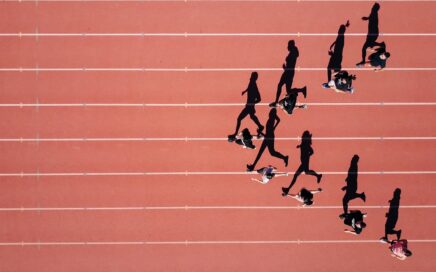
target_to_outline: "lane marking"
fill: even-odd
[[[235,240],[209,240],[195,241],[186,240],[182,241],[76,241],[69,241],[71,242],[64,241],[42,242],[0,242],[0,246],[18,246],[22,247],[27,246],[105,246],[128,245],[205,245],[231,245],[235,244],[239,245],[243,244],[247,245],[266,244],[343,244],[356,244],[379,243],[381,242],[378,240],[243,240],[239,241]],[[436,243],[436,239],[409,239],[408,243]]]
[[[246,103],[89,103],[85,102],[83,103],[4,103],[0,104],[0,107],[17,107],[21,108],[32,107],[142,107],[182,107],[186,108],[195,107],[240,107],[246,105]],[[309,102],[307,103],[303,103],[309,106],[436,106],[436,102]],[[259,103],[254,105],[264,107],[270,105],[267,103]]]
[[[299,32],[295,33],[187,33],[189,32],[183,33],[43,33],[39,32],[35,33],[28,32],[26,33],[21,32],[17,33],[0,33],[0,37],[17,37],[21,38],[30,37],[32,38],[37,37],[81,37],[79,38],[88,37],[180,37],[184,38],[189,37],[284,37],[292,36],[303,37],[310,37],[329,36],[336,37],[338,33],[303,33]],[[389,37],[436,37],[436,33],[381,33],[377,34],[370,34],[370,36],[376,36],[374,35]],[[345,36],[356,37],[367,36],[367,33],[346,33]]]
[[[9,68],[0,68],[0,72],[235,72],[258,71],[283,71],[283,68],[187,68],[189,67],[181,68],[153,68],[139,67],[123,68],[119,67],[105,68],[92,67],[88,68],[84,67],[80,68],[76,67],[77,68],[69,67],[60,68],[22,67],[13,67]],[[384,68],[383,71],[436,71],[436,67],[392,67],[390,68]],[[326,68],[303,68],[299,67],[294,69],[287,69],[285,70],[308,71],[326,71]],[[374,68],[365,68],[349,67],[341,69],[351,71],[374,71]]]
[[[182,176],[218,175],[258,175],[258,173],[254,171],[252,172],[243,172],[239,171],[231,172],[196,172],[184,171],[182,172],[58,172],[56,173],[44,172],[24,173],[26,172],[14,173],[0,173],[0,177],[43,177],[76,176],[87,177],[104,176],[177,176],[184,175]],[[432,175],[436,174],[436,171],[359,171],[358,174],[363,175]],[[341,171],[319,171],[319,173],[327,175],[347,175],[349,172]],[[293,175],[295,172],[288,172],[289,175]]]
[[[192,2],[201,2],[205,3],[210,2],[374,2],[374,0],[0,0],[6,2],[19,2],[17,3],[25,2],[37,2],[35,3],[42,2],[185,2],[183,3]],[[377,2],[435,2],[436,0],[380,0]]]
[[[168,137],[150,138],[146,137],[114,138],[107,137],[97,138],[92,138],[85,137],[81,138],[0,138],[0,143],[5,142],[18,142],[22,143],[27,142],[121,142],[119,141],[128,142],[135,142],[158,141],[182,141],[186,142],[193,141],[227,141],[228,139],[224,137],[206,137],[202,138],[196,137]],[[379,136],[375,137],[312,137],[313,140],[326,141],[410,141],[408,140],[417,141],[436,140],[436,136],[429,136],[419,137],[415,136],[405,137],[390,137]],[[284,141],[297,141],[301,140],[301,137],[276,137],[275,140]],[[265,138],[258,139],[253,137],[253,141],[263,141]]]
[[[191,210],[295,210],[314,209],[318,210],[323,209],[343,209],[343,206],[309,206],[305,207],[295,206],[138,206],[136,207],[24,207],[0,208],[0,212],[48,212],[89,211],[93,212],[94,211],[167,211],[180,210],[184,211]],[[435,209],[436,205],[400,205],[399,209]],[[371,206],[350,206],[349,209],[389,209],[390,205],[373,205]]]

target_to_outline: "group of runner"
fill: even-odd
[[[322,84],[323,88],[336,90],[336,92],[347,93],[354,93],[354,87],[352,87],[352,83],[356,78],[356,76],[350,74],[346,71],[342,69],[342,57],[345,41],[345,33],[350,24],[348,20],[347,22],[339,27],[337,39],[331,45],[328,52],[330,58],[327,69],[327,82]],[[385,42],[376,42],[379,36],[378,19],[378,12],[380,8],[379,4],[375,3],[372,8],[370,15],[367,17],[362,17],[362,20],[368,21],[368,32],[365,43],[362,48],[362,58],[360,62],[355,65],[359,68],[362,68],[366,66],[372,68],[376,71],[380,71],[386,67],[386,60],[390,57],[390,53],[386,51],[386,46]],[[366,58],[368,50],[371,54]]]
[[[257,86],[258,72],[253,72],[246,90],[241,95],[247,94],[247,101],[245,107],[238,116],[235,133],[228,135],[229,142],[235,142],[244,148],[255,149],[253,138],[264,139],[253,163],[247,165],[247,171],[255,171],[261,175],[261,179],[251,178],[262,184],[266,184],[275,177],[288,176],[288,172],[280,172],[276,167],[269,165],[256,170],[256,165],[266,148],[272,156],[282,159],[286,168],[290,156],[286,156],[275,150],[274,144],[276,128],[280,122],[277,112],[277,108],[281,108],[288,115],[292,114],[295,108],[307,108],[305,104],[297,105],[297,98],[300,93],[307,98],[307,87],[297,88],[292,88],[296,64],[299,53],[294,40],[289,40],[287,48],[289,53],[283,66],[283,72],[277,87],[275,100],[269,104],[270,108],[269,117],[264,127],[256,115],[255,105],[261,102],[261,96]],[[327,69],[327,83],[322,84],[323,88],[333,89],[337,92],[353,93],[352,81],[356,79],[355,75],[350,74],[341,68],[344,43],[344,33],[351,23],[347,22],[340,26],[337,38],[329,48],[330,58]],[[309,168],[310,157],[314,154],[312,146],[312,134],[306,130],[301,137],[301,144],[296,147],[300,149],[300,165],[296,171],[290,184],[286,187],[282,187],[282,196],[295,199],[304,206],[312,206],[314,194],[322,192],[321,188],[312,190],[303,187],[297,194],[291,194],[290,191],[301,173],[314,176],[318,184],[322,181],[322,175]],[[346,180],[347,185],[342,188],[345,193],[343,200],[344,213],[339,216],[343,221],[345,225],[351,227],[344,232],[359,235],[366,226],[364,219],[367,214],[359,210],[348,210],[349,201],[359,197],[366,202],[366,193],[357,193],[357,180],[359,155],[353,155]],[[378,13],[380,5],[375,3],[369,16],[361,19],[369,21],[367,37],[362,49],[362,61],[356,64],[357,67],[369,66],[377,71],[386,67],[386,60],[391,56],[386,50],[385,42],[378,43],[377,39],[379,35],[378,24]],[[389,243],[392,255],[402,260],[411,255],[410,251],[407,247],[407,240],[401,240],[401,231],[394,230],[398,216],[399,196],[401,190],[397,189],[392,200],[385,227],[385,235],[379,241]],[[257,126],[257,133],[253,136],[246,127],[238,134],[243,119],[249,115]],[[397,234],[397,239],[392,241],[388,239],[388,234]],[[280,99],[283,86],[285,86],[286,94],[284,98]],[[371,53],[367,60],[366,55],[369,48]]]

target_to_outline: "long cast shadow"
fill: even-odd
[[[342,69],[343,51],[345,44],[345,35],[346,29],[349,25],[349,21],[347,21],[346,24],[342,24],[339,28],[337,38],[331,45],[328,52],[330,56],[329,62],[327,66],[327,83],[323,83],[321,87],[328,89],[333,89],[337,92],[348,92],[353,93],[354,89],[351,82],[357,78],[346,71]]]
[[[282,88],[285,84],[287,94],[298,94],[299,92],[303,93],[304,97],[306,97],[306,89],[300,88],[302,89],[292,89],[292,86],[295,73],[295,68],[297,60],[299,56],[299,52],[297,47],[295,45],[295,41],[291,39],[288,43],[288,50],[289,54],[286,58],[286,62],[282,66],[284,70],[277,87],[276,97],[274,102],[270,103],[270,106],[273,107],[277,106],[282,90]]]
[[[388,241],[388,235],[390,234],[394,234],[397,236],[397,240],[401,240],[401,230],[395,230],[396,224],[398,220],[400,202],[401,190],[400,188],[396,188],[393,194],[393,198],[389,201],[390,205],[388,213],[386,213],[385,234],[381,239],[387,241]]]
[[[313,170],[311,170],[309,166],[310,158],[314,153],[312,146],[312,134],[306,130],[302,136],[301,144],[296,147],[300,149],[300,159],[301,163],[299,167],[296,171],[290,184],[288,187],[282,187],[283,195],[287,195],[289,191],[295,183],[299,175],[303,172],[308,175],[316,176],[318,184],[321,181],[322,175],[317,173]]]
[[[258,73],[254,71],[251,75],[249,83],[247,89],[243,91],[241,95],[247,94],[247,98],[245,107],[238,116],[237,121],[235,132],[232,134],[228,135],[229,141],[231,141],[235,138],[239,131],[242,120],[249,115],[250,117],[258,127],[257,133],[260,134],[264,128],[256,115],[255,105],[261,101],[261,96],[257,85]]]
[[[288,163],[289,156],[285,156],[279,152],[276,151],[274,146],[275,138],[275,130],[279,123],[280,123],[280,119],[277,115],[277,110],[274,108],[272,108],[269,113],[269,118],[266,124],[266,131],[264,135],[264,139],[257,155],[253,164],[247,164],[247,171],[253,171],[256,165],[265,150],[268,146],[268,150],[272,157],[273,156],[279,158],[283,160],[286,167]]]
[[[382,44],[383,43],[378,43],[377,40],[379,36],[379,28],[378,23],[379,25],[378,12],[381,6],[377,3],[374,3],[373,7],[372,7],[370,15],[367,17],[362,17],[362,20],[368,21],[368,31],[367,35],[366,40],[362,48],[362,57],[361,62],[355,65],[359,66],[364,64],[365,63],[367,50],[368,48],[376,46],[381,46]]]
[[[332,77],[332,72],[338,72],[341,70],[342,66],[343,55],[343,51],[345,43],[345,33],[346,29],[349,25],[349,21],[347,21],[347,23],[340,26],[338,31],[338,35],[336,39],[331,45],[328,52],[330,56],[329,62],[327,68],[327,82],[331,81]]]
[[[351,161],[350,166],[348,171],[348,175],[345,181],[347,185],[342,188],[343,191],[345,191],[345,194],[342,201],[343,203],[343,208],[344,212],[345,213],[340,216],[345,216],[348,212],[348,205],[350,201],[357,198],[361,198],[364,201],[366,201],[366,196],[364,192],[362,193],[357,193],[358,185],[357,178],[358,180],[358,165],[359,157],[358,155],[354,155]]]

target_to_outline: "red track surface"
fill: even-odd
[[[0,271],[398,271],[436,271],[435,238],[436,211],[433,196],[436,146],[433,140],[331,140],[314,140],[311,167],[320,172],[346,172],[352,155],[359,154],[359,191],[366,191],[367,203],[355,199],[350,205],[365,206],[368,227],[359,237],[343,234],[344,225],[337,217],[341,211],[345,174],[325,174],[321,186],[325,191],[315,198],[315,208],[294,209],[296,202],[280,197],[280,187],[289,183],[290,178],[277,178],[266,186],[252,182],[249,175],[207,175],[113,176],[0,176]],[[216,172],[244,172],[246,162],[251,163],[258,151],[243,150],[222,140],[188,141],[112,141],[108,138],[222,138],[233,131],[241,106],[169,107],[43,106],[64,103],[190,103],[244,103],[246,98],[239,96],[248,83],[250,71],[180,72],[2,72],[0,79],[0,139],[14,139],[18,142],[0,141],[0,174],[15,173]],[[359,18],[369,14],[372,2],[125,2],[0,2],[0,33],[326,33],[336,33],[339,25],[350,19],[351,25],[346,33],[366,33],[368,25]],[[336,36],[294,37],[238,37],[0,37],[0,68],[254,68],[280,68],[286,54],[287,40],[295,39],[300,52],[297,66],[304,68],[324,68],[328,61],[327,51]],[[292,117],[279,113],[282,121],[276,131],[276,137],[298,137],[307,128],[316,137],[435,137],[435,105],[383,105],[368,106],[355,104],[350,106],[310,105],[308,110],[296,110]],[[357,71],[356,92],[352,95],[341,95],[319,88],[326,76],[326,71],[299,71],[295,73],[294,86],[308,86],[307,103],[436,102],[434,71]],[[436,2],[381,2],[380,33],[435,33],[434,13]],[[435,36],[382,36],[392,54],[387,67],[404,68],[436,68]],[[383,233],[388,201],[396,187],[403,189],[398,227],[409,241],[413,256],[403,263],[391,257],[386,246],[375,242]],[[281,71],[259,71],[258,85],[264,102],[273,101]],[[346,36],[343,67],[355,67],[365,36]],[[291,156],[287,172],[292,172],[299,166],[297,140],[276,140],[276,150]],[[106,141],[19,142],[20,138],[106,138]],[[295,187],[318,188],[313,177],[301,175]],[[273,164],[283,170],[283,164],[266,152],[258,165]],[[181,242],[176,244],[89,244],[93,242]],[[268,107],[258,105],[257,112],[261,122],[266,122]],[[3,104],[42,104],[38,107],[7,107]],[[223,241],[258,242],[250,244],[218,244]],[[399,174],[364,174],[368,172],[403,171]],[[278,241],[299,241],[304,244],[278,244]],[[255,129],[248,117],[242,125]],[[35,244],[19,246],[21,242]],[[431,171],[426,174],[413,171]],[[215,243],[192,244],[207,241]]]

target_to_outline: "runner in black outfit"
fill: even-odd
[[[316,190],[309,190],[303,187],[297,195],[291,194],[283,194],[281,195],[291,197],[293,198],[302,203],[303,203],[303,206],[309,206],[313,204],[313,196],[314,194],[322,192],[322,190],[323,189],[319,188]]]
[[[242,146],[244,148],[255,149],[255,147],[252,141],[253,137],[248,129],[249,128],[246,128],[242,130],[242,132],[237,136],[235,136],[235,143]]]
[[[350,93],[350,94],[354,93],[354,88],[352,85],[352,81],[356,79],[356,76],[348,73],[347,71],[342,70],[333,74],[333,79],[331,80],[327,83],[322,83],[322,87],[326,89],[332,89],[336,92],[346,93]]]
[[[295,95],[295,99],[299,92],[303,93],[305,98],[307,94],[306,92],[307,88],[302,88],[298,89],[296,88],[292,89],[292,85],[295,72],[295,68],[297,59],[299,57],[299,53],[298,49],[295,45],[295,41],[291,39],[288,43],[288,49],[289,53],[286,59],[286,63],[282,66],[284,70],[279,82],[277,88],[276,98],[274,102],[270,103],[269,107],[276,107],[280,97],[283,85],[285,85],[286,89],[287,95]]]
[[[292,114],[295,107],[304,109],[308,108],[306,104],[300,105],[296,105],[299,90],[305,93],[307,89],[306,86],[304,87],[300,89],[293,88],[291,93],[286,95],[285,98],[281,99],[278,103],[278,104],[282,110],[286,112],[286,114],[290,115]]]
[[[269,115],[269,118],[266,124],[266,132],[264,136],[264,139],[257,155],[253,164],[247,164],[247,171],[253,171],[258,161],[267,147],[270,154],[275,157],[279,158],[283,160],[287,167],[289,156],[285,156],[282,154],[276,151],[274,147],[275,135],[274,131],[280,122],[280,118],[277,115],[277,111],[275,108],[271,108]]]
[[[387,59],[390,57],[390,53],[386,51],[386,46],[384,42],[382,42],[380,46],[374,46],[376,47],[370,49],[371,55],[369,56],[367,61],[363,64],[358,66],[358,67],[362,67],[366,64],[375,69],[375,71],[381,70],[385,68]]]
[[[245,108],[242,110],[237,119],[237,123],[236,128],[234,134],[228,135],[229,141],[233,141],[238,133],[242,120],[248,115],[250,115],[250,118],[255,122],[258,127],[258,136],[264,128],[255,114],[256,112],[255,108],[255,104],[259,103],[261,101],[261,97],[256,82],[258,78],[258,72],[252,72],[249,84],[246,90],[242,92],[243,96],[247,92],[247,100]]]
[[[344,232],[353,234],[358,235],[361,233],[366,226],[366,222],[365,224],[363,221],[366,216],[366,213],[362,213],[361,211],[357,210],[351,210],[350,213],[343,215],[340,216],[341,219],[344,219],[344,224],[351,227],[353,229],[351,230],[345,229]]]

